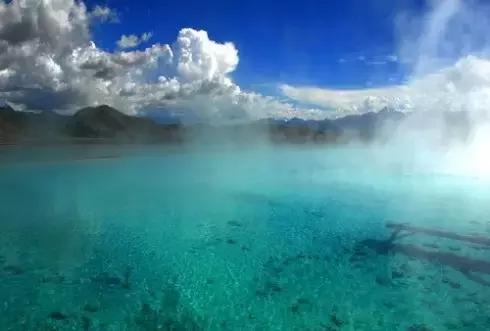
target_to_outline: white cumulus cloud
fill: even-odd
[[[117,42],[118,47],[121,49],[127,49],[134,48],[138,46],[143,43],[148,42],[151,38],[153,33],[149,32],[145,32],[140,36],[134,35],[136,34],[126,35],[122,35],[120,39]]]
[[[239,62],[238,51],[233,43],[212,41],[206,31],[187,28],[181,30],[173,43],[156,43],[142,50],[108,52],[98,47],[91,39],[91,25],[95,17],[105,21],[115,14],[107,7],[96,7],[90,12],[82,1],[68,0],[15,0],[8,2],[0,0],[0,98],[18,105],[23,109],[46,109],[69,113],[81,107],[100,104],[109,104],[129,114],[160,112],[178,114],[184,118],[241,119],[269,117],[298,117],[313,118],[324,117],[323,112],[314,109],[300,108],[256,93],[246,92],[233,82],[232,75]],[[151,35],[147,33],[135,38],[129,37],[119,45],[123,48],[135,47],[139,43],[151,40]]]
[[[93,10],[89,13],[89,16],[94,19],[98,20],[102,22],[119,22],[118,14],[113,10],[109,7],[105,6],[96,5]]]

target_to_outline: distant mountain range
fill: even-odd
[[[355,139],[369,141],[380,135],[381,128],[396,128],[399,123],[409,116],[401,112],[385,109],[378,112],[372,112],[359,115],[353,115],[331,120],[327,119],[319,121],[295,118],[287,120],[266,119],[248,123],[223,126],[217,126],[198,124],[187,126],[176,124],[163,124],[157,123],[147,118],[128,116],[109,106],[88,107],[80,110],[71,116],[65,116],[50,112],[37,113],[16,111],[9,106],[0,106],[0,143],[14,143],[107,142],[136,143],[176,143],[191,138],[210,136],[196,134],[215,132],[217,137],[226,137],[227,139],[247,141],[248,137],[258,132],[265,133],[274,142],[304,143],[309,142],[343,142]],[[467,123],[467,113],[451,113],[444,117],[451,128],[456,127],[459,135],[466,135],[467,128],[460,123]]]
[[[176,142],[181,140],[181,125],[166,125],[158,124],[149,119],[130,116],[124,114],[111,107],[104,105],[97,107],[89,107],[81,109],[72,116],[65,116],[50,112],[37,113],[16,111],[8,106],[0,107],[0,141],[7,142],[49,142],[106,141],[110,140],[120,142]]]

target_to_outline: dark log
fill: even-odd
[[[405,224],[397,223],[387,223],[386,226],[398,232],[402,230],[408,231],[412,233],[420,233],[433,236],[450,239],[467,242],[488,246],[490,246],[490,238],[481,236],[465,235],[455,233],[443,230],[436,229],[432,229],[421,227],[413,226]]]

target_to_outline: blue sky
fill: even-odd
[[[206,30],[211,38],[219,42],[232,41],[239,51],[240,62],[232,77],[242,87],[272,94],[278,83],[323,86],[337,88],[353,88],[390,85],[405,80],[406,69],[391,57],[397,51],[395,21],[399,12],[414,12],[426,10],[425,1],[398,1],[387,0],[369,1],[356,0],[340,1],[259,1],[255,0],[239,2],[231,1],[154,1],[111,0],[103,2],[91,0],[86,2],[89,7],[99,4],[104,4],[118,12],[121,23],[94,28],[94,37],[99,46],[111,51],[122,34],[139,34],[149,31],[153,33],[152,42],[172,43],[180,28],[187,27]]]

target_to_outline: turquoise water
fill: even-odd
[[[490,330],[490,287],[449,265],[394,251],[385,254],[361,245],[365,239],[385,240],[392,234],[386,222],[400,222],[467,235],[490,237],[490,182],[468,176],[451,176],[413,168],[406,163],[382,158],[362,148],[293,147],[221,148],[113,147],[35,148],[3,148],[0,152],[0,330],[405,330]],[[414,245],[429,252],[448,253],[490,262],[490,247],[419,233],[397,239],[398,243]],[[490,280],[490,275],[483,273],[477,276]]]

